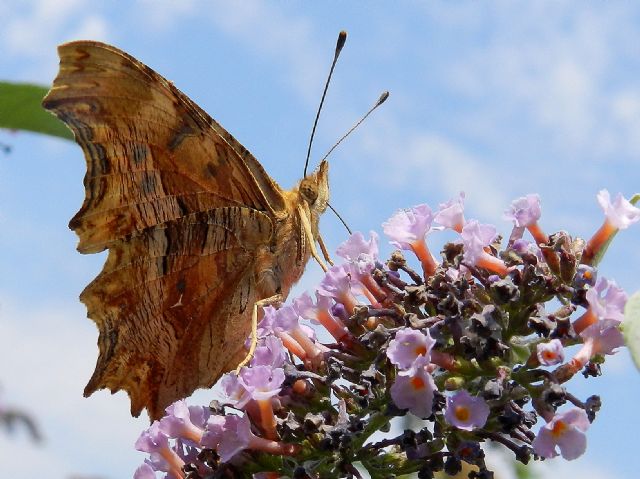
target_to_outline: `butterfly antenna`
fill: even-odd
[[[385,90],[380,96],[376,103],[368,110],[366,114],[351,127],[334,145],[324,156],[321,161],[321,162],[325,160],[340,144],[344,140],[376,109],[386,101],[389,96],[389,92]]]
[[[338,36],[336,47],[333,60],[331,66],[321,99],[321,101],[314,122],[308,147],[303,176],[306,177],[311,150],[313,140],[319,118],[333,72],[340,53],[346,41],[347,35],[346,31],[341,31]]]
[[[352,231],[341,216],[333,207],[331,204],[327,203],[327,205],[331,210],[334,213],[344,226],[349,234],[351,235],[352,233]]]

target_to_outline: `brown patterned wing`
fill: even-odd
[[[131,234],[195,212],[228,206],[244,206],[267,212],[274,218],[286,215],[282,190],[267,174],[256,159],[216,122],[171,83],[142,63],[114,47],[97,42],[79,41],[59,46],[60,71],[42,105],[70,126],[85,154],[87,169],[85,180],[86,196],[83,206],[70,222],[70,226],[81,238],[77,249],[85,254],[102,251],[114,242]]]
[[[250,327],[248,310],[256,300],[255,269],[256,257],[271,241],[274,220],[286,216],[282,190],[270,179],[256,159],[227,132],[168,81],[127,54],[111,46],[95,42],[80,41],[59,46],[60,71],[42,104],[70,126],[85,155],[88,170],[85,177],[86,197],[82,207],[69,224],[81,238],[77,249],[85,254],[109,249],[108,259],[101,274],[80,295],[99,330],[99,359],[84,395],[101,388],[128,391],[134,416],[146,407],[153,419],[159,416],[165,406],[200,387],[209,386],[226,370],[231,369],[234,355],[242,345]]]
[[[154,227],[123,242],[117,242],[111,247],[103,271],[80,295],[87,307],[89,316],[95,320],[100,330],[99,344],[100,354],[95,371],[85,390],[86,396],[98,389],[126,390],[131,398],[131,413],[136,416],[146,407],[151,418],[159,418],[166,406],[178,399],[187,396],[200,387],[210,387],[221,374],[230,369],[250,331],[250,322],[246,318],[257,298],[254,280],[254,267],[257,252],[267,243],[272,233],[271,219],[266,215],[248,208],[232,207],[198,213]]]

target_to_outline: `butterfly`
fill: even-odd
[[[168,405],[202,387],[211,387],[223,373],[235,368],[246,353],[243,347],[259,306],[285,298],[293,284],[299,280],[311,255],[323,264],[314,244],[318,243],[329,260],[318,229],[319,218],[328,206],[328,163],[324,160],[291,190],[282,190],[246,148],[175,86],[152,69],[116,47],[93,41],[76,41],[59,46],[60,70],[42,104],[72,129],[86,159],[85,201],[68,226],[79,235],[78,251],[85,254],[109,250],[102,272],[83,290],[80,298],[99,331],[99,355],[95,370],[84,391],[85,397],[100,389],[125,390],[131,398],[131,415],[138,416],[145,407],[151,419],[159,418]]]

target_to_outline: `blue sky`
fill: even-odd
[[[316,162],[385,88],[391,92],[390,100],[331,157],[332,203],[355,230],[374,230],[398,208],[426,202],[434,206],[464,190],[467,196],[467,217],[495,224],[506,234],[510,229],[500,216],[512,198],[536,191],[542,196],[542,225],[548,233],[563,229],[587,239],[603,220],[594,196],[601,187],[630,196],[640,188],[640,5],[629,2],[338,2],[169,1],[95,2],[88,0],[6,0],[0,3],[0,79],[50,84],[57,70],[56,44],[73,39],[97,39],[116,44],[173,81],[247,146],[283,187],[290,187],[301,177],[309,132],[339,29],[350,32],[321,120],[313,151]],[[100,392],[85,400],[81,392],[95,364],[97,333],[76,296],[101,268],[103,255],[83,256],[75,251],[76,237],[65,225],[82,203],[84,166],[80,148],[68,142],[26,134],[0,133],[0,142],[12,145],[12,153],[0,158],[0,400],[29,409],[39,421],[47,442],[35,447],[22,435],[0,435],[0,476],[24,479],[44,474],[52,479],[82,476],[109,478],[128,478],[145,456],[131,447],[147,419],[129,419],[127,397]],[[634,479],[640,379],[624,350],[605,365],[605,376],[596,380],[574,380],[569,386],[579,397],[601,394],[604,408],[588,433],[589,451],[574,463],[546,462],[557,477]],[[640,289],[638,227],[619,234],[600,271],[632,292]],[[333,250],[346,233],[335,218],[325,214],[321,230]],[[300,287],[310,289],[321,274],[311,263]],[[206,404],[211,394],[200,391],[192,402]],[[434,236],[433,250],[441,245]]]

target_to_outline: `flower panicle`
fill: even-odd
[[[160,472],[170,479],[206,479],[210,477],[361,477],[354,462],[366,469],[384,467],[392,474],[418,473],[418,477],[431,477],[440,470],[455,475],[465,462],[475,467],[474,477],[490,477],[481,444],[496,441],[511,450],[520,462],[560,455],[572,461],[586,450],[586,432],[601,405],[597,395],[581,401],[567,391],[567,384],[581,369],[585,377],[600,375],[603,358],[623,346],[620,330],[627,295],[612,281],[600,276],[588,257],[597,246],[574,239],[564,232],[548,235],[542,230],[540,196],[531,194],[515,200],[504,214],[514,225],[505,247],[496,227],[464,217],[464,193],[433,210],[423,204],[396,213],[382,226],[392,245],[399,248],[385,264],[381,263],[377,233],[354,233],[336,251],[344,261],[328,270],[313,295],[306,293],[279,308],[264,307],[258,330],[258,344],[251,362],[238,373],[227,373],[220,381],[223,399],[206,407],[189,407],[181,400],[166,408],[166,416],[142,433],[135,447],[150,455],[134,474],[137,479],[150,479]],[[621,230],[640,218],[640,214],[620,196],[611,202],[607,192],[598,195],[610,225]],[[429,426],[372,443],[372,433],[389,428],[392,419],[409,414],[425,420]],[[437,260],[427,245],[444,229],[452,230],[460,239],[444,245]],[[551,298],[561,298],[562,306],[553,313],[546,313]],[[533,431],[540,418],[545,424]]]

